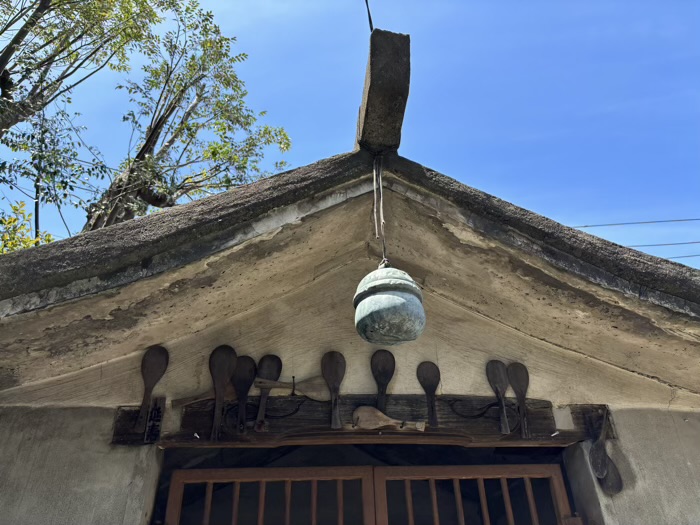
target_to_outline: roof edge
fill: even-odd
[[[369,152],[360,150],[339,155],[302,167],[291,170],[224,193],[102,229],[83,233],[63,240],[0,256],[0,305],[15,298],[41,292],[42,297],[34,297],[22,308],[8,307],[15,313],[36,309],[54,303],[113,288],[187,264],[225,248],[227,240],[245,224],[277,208],[306,199],[342,184],[371,174],[373,158]],[[60,297],[56,290],[79,281],[83,290],[75,290],[74,297]]]
[[[371,175],[374,155],[364,150],[357,150],[285,172],[221,194],[103,229],[0,257],[0,317],[28,311],[114,288],[182,266],[224,249],[245,225],[276,209],[308,199],[343,185]],[[385,169],[405,181],[445,199],[460,208],[470,226],[507,244],[535,255],[562,269],[583,277],[591,282],[685,314],[700,317],[700,271],[628,248],[566,226],[471,187],[395,153],[385,154]]]
[[[567,226],[456,181],[452,178],[398,155],[385,157],[385,169],[408,182],[419,186],[451,202],[464,210],[468,223],[473,228],[519,249],[526,249],[521,240],[513,238],[511,231],[526,237],[532,244],[527,250],[558,267],[583,277],[592,282],[689,315],[700,317],[700,271],[684,265],[637,251]]]

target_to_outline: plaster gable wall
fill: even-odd
[[[134,447],[110,447],[114,410],[93,408],[39,409],[13,407],[0,409],[0,519],[0,523],[10,525],[46,525],[53,524],[90,525],[101,523],[113,525],[144,525],[149,522],[159,473],[159,463],[156,446]]]
[[[649,410],[617,410],[612,413],[619,439],[611,444],[611,456],[619,467],[628,490],[604,501],[603,508],[610,517],[610,525],[649,525],[663,523],[678,525],[697,525],[700,521],[700,479],[697,474],[700,470],[700,418],[698,413],[653,411]]]
[[[353,192],[334,191],[328,197],[336,205],[332,214],[317,214],[318,208],[311,203],[299,203],[294,210],[281,209],[255,223],[241,225],[240,229],[250,233],[230,240],[230,246],[214,255],[175,270],[140,280],[132,284],[47,308],[0,319],[0,389],[61,375],[108,362],[139,351],[151,344],[167,342],[201,331],[223,319],[242,314],[302,287],[324,272],[366,253],[367,226],[359,221],[346,220],[358,213],[363,199],[349,199]],[[355,191],[367,191],[363,183]],[[364,211],[363,217],[367,222],[370,214]]]
[[[266,228],[268,232],[199,262],[108,292],[8,320],[2,335],[5,362],[15,363],[19,385],[0,392],[0,404],[114,405],[139,403],[142,388],[139,370],[143,347],[162,342],[171,352],[170,369],[156,390],[174,399],[206,392],[210,383],[207,362],[209,352],[218,344],[232,344],[240,353],[257,357],[276,352],[284,361],[283,377],[318,375],[321,353],[331,349],[345,353],[349,365],[343,392],[373,392],[368,363],[373,349],[354,333],[351,299],[358,281],[375,267],[379,256],[371,222],[371,196],[355,190],[355,196],[290,223]],[[531,369],[531,395],[561,403],[612,403],[624,406],[700,407],[696,378],[700,375],[698,327],[694,319],[600,287],[481,232],[473,226],[478,220],[447,202],[393,178],[385,195],[390,258],[395,265],[410,272],[424,289],[428,326],[420,340],[395,348],[399,367],[391,388],[394,393],[420,393],[414,369],[421,360],[436,360],[443,374],[442,393],[491,394],[483,372],[487,359],[521,360]]]
[[[624,483],[624,491],[612,497],[604,495],[595,481],[588,462],[589,443],[582,443],[567,450],[565,462],[577,509],[588,525],[697,525],[700,521],[700,479],[697,474],[700,469],[700,414],[692,412],[630,409],[612,409],[612,415],[618,439],[608,443],[608,452],[617,465]]]

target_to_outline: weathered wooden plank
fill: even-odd
[[[475,438],[482,436],[492,437],[499,434],[497,407],[488,408],[482,417],[467,418],[484,412],[484,407],[492,403],[493,398],[478,396],[437,396],[437,411],[440,424],[439,431],[460,430]],[[323,431],[327,429],[330,415],[330,404],[309,400],[300,396],[268,398],[268,436],[282,435],[300,431]],[[427,418],[425,398],[419,395],[394,395],[387,398],[387,414],[400,420],[423,421]],[[206,428],[210,427],[213,411],[212,400],[205,400],[185,407],[182,418],[181,433],[204,435]],[[550,402],[539,400],[528,400],[528,408],[532,421],[532,431],[534,439],[549,438],[555,429]],[[346,430],[351,430],[353,411],[360,406],[374,405],[375,395],[347,395],[341,397],[340,414]],[[226,403],[221,440],[241,439],[235,432],[235,420],[238,408],[237,403]],[[248,420],[251,425],[255,414],[258,398],[251,397],[247,408]],[[512,419],[512,427],[517,427],[513,401],[509,399],[509,413]],[[517,437],[515,431],[508,439]],[[427,433],[436,433],[428,429]]]
[[[353,411],[360,406],[373,405],[375,395],[347,395],[340,398],[341,418],[345,424],[341,431],[332,431],[329,427],[330,403],[317,402],[298,396],[270,397],[268,407],[268,432],[262,433],[249,432],[245,435],[236,434],[238,404],[227,402],[219,443],[210,443],[207,438],[213,415],[213,400],[200,401],[184,408],[180,431],[164,436],[160,442],[160,446],[231,446],[254,447],[277,446],[283,444],[328,443],[398,443],[422,442],[427,443],[457,444],[465,446],[563,446],[595,436],[599,424],[600,406],[573,406],[572,411],[575,415],[575,430],[556,432],[551,403],[535,399],[527,401],[531,422],[532,440],[521,440],[515,417],[514,400],[508,399],[509,412],[513,418],[512,425],[513,433],[503,437],[499,431],[497,407],[489,407],[494,398],[479,396],[437,396],[437,407],[440,429],[422,432],[385,430],[367,431],[352,428],[351,419]],[[392,417],[403,420],[423,420],[427,417],[424,397],[419,395],[392,395],[387,398],[387,411]],[[115,430],[114,443],[135,445],[139,440],[128,440],[129,422],[133,410],[121,410]],[[253,396],[247,406],[247,418],[251,426],[254,422],[258,398]],[[127,431],[126,436],[118,436],[119,429]],[[484,417],[464,417],[480,415]]]
[[[370,53],[363,93],[363,99],[359,114],[357,140],[358,146],[375,154],[398,149],[400,144],[402,124],[409,90],[410,76],[410,43],[408,35],[394,33],[375,28],[370,37]]]

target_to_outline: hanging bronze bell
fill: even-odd
[[[422,300],[422,291],[408,273],[382,264],[380,268],[366,275],[359,284],[353,302],[355,309],[355,324],[358,334],[369,343],[380,345],[396,345],[417,339],[423,331],[426,321]]]

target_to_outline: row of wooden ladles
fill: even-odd
[[[339,408],[339,392],[346,368],[345,357],[338,351],[329,351],[323,355],[321,361],[321,375],[291,383],[278,381],[282,370],[282,362],[279,356],[269,354],[263,356],[257,364],[251,356],[238,356],[232,346],[220,345],[210,353],[209,364],[215,402],[211,441],[218,440],[223,414],[225,390],[230,380],[239,404],[237,427],[238,433],[246,433],[246,405],[250,389],[254,384],[261,392],[254,430],[260,433],[266,431],[265,416],[267,400],[271,389],[286,389],[314,400],[331,402],[331,429],[343,429]],[[378,389],[376,407],[366,406],[358,407],[353,413],[352,427],[366,430],[385,429],[424,431],[426,423],[396,420],[386,415],[386,398],[387,388],[395,372],[395,359],[392,353],[386,350],[378,350],[372,355],[370,367]],[[528,369],[521,363],[512,363],[507,366],[502,361],[490,360],[486,367],[487,378],[496,396],[499,409],[500,430],[503,435],[511,432],[506,411],[505,395],[509,385],[513,388],[518,404],[518,415],[522,438],[529,438],[530,434],[525,400],[529,382]],[[136,430],[142,433],[145,429],[152,393],[155,386],[165,373],[170,356],[165,348],[158,344],[148,348],[143,357],[141,367],[144,384],[144,397],[136,424]],[[440,382],[440,371],[435,363],[426,360],[417,366],[417,378],[425,393],[428,412],[428,425],[432,428],[438,428],[435,393]],[[179,403],[209,398],[211,394],[183,400]]]

